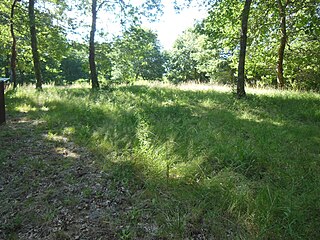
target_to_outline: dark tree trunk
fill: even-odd
[[[35,14],[34,10],[35,0],[29,0],[29,19],[30,25],[31,43],[32,51],[34,67],[34,72],[36,79],[36,88],[38,89],[42,89],[42,80],[40,63],[40,59],[38,50],[38,46],[36,33],[35,20]]]
[[[12,39],[11,56],[11,65],[10,63],[11,71],[11,80],[13,81],[13,85],[14,89],[17,87],[16,68],[17,50],[16,52],[16,39],[14,29],[14,15],[15,7],[18,1],[21,1],[19,0],[14,0],[11,6],[10,23],[10,30]]]
[[[241,33],[240,40],[240,52],[239,57],[238,72],[237,91],[237,95],[240,99],[241,98],[246,96],[245,87],[245,59],[246,55],[247,39],[248,19],[249,17],[250,7],[252,0],[246,0],[243,10],[242,15]]]
[[[95,59],[95,39],[94,41],[96,29],[97,11],[97,0],[92,0],[92,22],[90,35],[89,46],[89,58],[90,70],[90,74],[92,85],[92,89],[96,89],[99,88],[99,82],[98,82],[96,66]]]
[[[288,0],[287,1],[284,5],[282,2],[282,0],[277,0],[280,18],[281,37],[280,44],[278,51],[278,55],[277,72],[277,80],[280,88],[284,88],[285,84],[284,74],[283,65],[285,49],[287,42],[286,20],[286,15],[285,10],[288,3]]]

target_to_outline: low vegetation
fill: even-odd
[[[267,90],[249,90],[246,100],[237,100],[229,89],[206,86],[195,91],[193,87],[138,84],[120,86],[107,90],[91,91],[88,87],[46,87],[40,93],[30,87],[7,92],[8,123],[1,127],[0,136],[1,140],[0,217],[0,238],[17,240],[19,236],[63,239],[77,239],[107,237],[111,239],[313,239],[319,239],[320,205],[318,199],[320,195],[320,160],[320,94]],[[39,230],[31,235],[30,228]]]

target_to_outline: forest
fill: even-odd
[[[144,26],[145,21],[157,22],[164,12],[164,0],[0,0],[0,79],[7,79],[4,90],[6,122],[0,125],[0,239],[239,239],[320,239],[320,201],[320,0],[187,0],[173,1],[177,14],[190,6],[198,6],[207,13],[179,35],[170,49],[165,49],[161,44],[157,31]],[[118,25],[116,34],[105,25]]]
[[[93,88],[98,88],[100,84],[109,85],[114,83],[133,82],[140,79],[149,80],[166,80],[176,83],[189,81],[212,82],[227,84],[236,84],[240,74],[241,81],[249,85],[262,87],[269,86],[280,88],[319,91],[320,62],[320,23],[319,2],[315,0],[296,1],[292,0],[249,1],[203,1],[198,3],[206,7],[208,14],[206,18],[196,23],[179,36],[171,50],[163,51],[158,40],[157,35],[153,30],[141,27],[142,16],[154,21],[161,12],[161,1],[148,1],[138,6],[123,2],[93,1],[39,1],[35,7],[33,1],[1,1],[0,9],[1,13],[0,25],[1,31],[1,52],[0,67],[2,76],[11,77],[15,86],[35,82],[40,89],[42,83],[69,84],[81,79],[85,81],[90,80]],[[100,37],[98,42],[94,40],[100,36],[108,36],[108,32],[102,29],[97,30],[97,17],[111,13],[121,22],[123,27],[122,34],[106,38]],[[92,19],[84,34],[85,41],[68,40],[68,33],[77,31],[77,22],[70,12],[74,8]],[[239,61],[240,51],[242,56]]]

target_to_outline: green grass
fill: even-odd
[[[192,239],[201,237],[219,239],[320,239],[319,223],[320,219],[320,95],[315,93],[283,92],[270,90],[258,92],[252,90],[246,99],[238,100],[229,92],[211,90],[203,91],[182,90],[174,87],[163,87],[142,85],[116,87],[110,91],[101,90],[94,92],[87,88],[61,88],[49,87],[38,93],[31,88],[19,89],[15,92],[10,91],[6,94],[9,118],[14,117],[24,112],[30,118],[45,122],[45,126],[39,126],[48,130],[48,139],[53,141],[57,137],[68,137],[78,144],[87,148],[95,154],[97,166],[112,178],[110,195],[113,189],[123,188],[123,197],[129,207],[119,217],[105,215],[105,221],[111,224],[126,226],[116,235],[122,239],[142,239],[148,233],[151,238],[176,239]],[[86,188],[82,191],[84,197],[90,198],[91,190]],[[20,225],[22,216],[17,216],[12,228]],[[0,152],[0,159],[2,162],[6,153]],[[140,231],[142,221],[147,230]],[[76,200],[70,198],[65,200],[67,204]],[[35,162],[34,168],[39,168]]]

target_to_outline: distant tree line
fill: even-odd
[[[154,80],[166,79],[176,83],[185,81],[216,82],[227,84],[236,84],[239,97],[245,96],[245,84],[260,86],[273,86],[279,88],[290,88],[320,91],[320,4],[318,0],[233,0],[197,1],[208,8],[208,16],[180,35],[170,51],[162,51],[156,32],[141,27],[141,15],[153,19],[161,10],[161,0],[146,0],[139,6],[133,6],[129,1],[79,0],[74,2],[83,13],[91,17],[90,31],[88,30],[88,43],[68,40],[66,36],[68,32],[77,30],[66,14],[70,7],[67,0],[44,0],[37,3],[33,0],[3,0],[0,4],[0,74],[12,77],[15,87],[19,84],[34,82],[39,89],[43,82],[71,83],[79,79],[90,79],[93,88],[98,88],[101,83],[110,83],[133,82],[139,79]],[[104,41],[96,41],[97,20],[101,11],[112,12],[126,27],[120,36]]]
[[[1,32],[0,41],[1,46],[0,53],[0,74],[12,78],[15,88],[18,84],[29,83],[35,83],[37,88],[41,89],[43,83],[54,82],[58,84],[72,82],[79,79],[90,79],[93,88],[99,88],[99,82],[106,80],[113,81],[132,81],[139,78],[150,79],[161,79],[164,71],[162,54],[160,50],[160,45],[156,34],[150,30],[144,29],[140,26],[141,17],[154,18],[161,10],[160,0],[151,0],[141,1],[140,5],[133,5],[128,1],[120,0],[111,2],[106,0],[78,0],[72,2],[82,14],[92,17],[89,35],[88,43],[71,41],[66,37],[69,32],[76,31],[76,27],[71,18],[68,18],[67,14],[71,7],[67,0],[45,0],[41,1],[29,0],[5,0],[0,2],[0,28]],[[97,29],[98,12],[111,12],[122,24],[127,26],[122,35],[104,42],[95,40]]]

